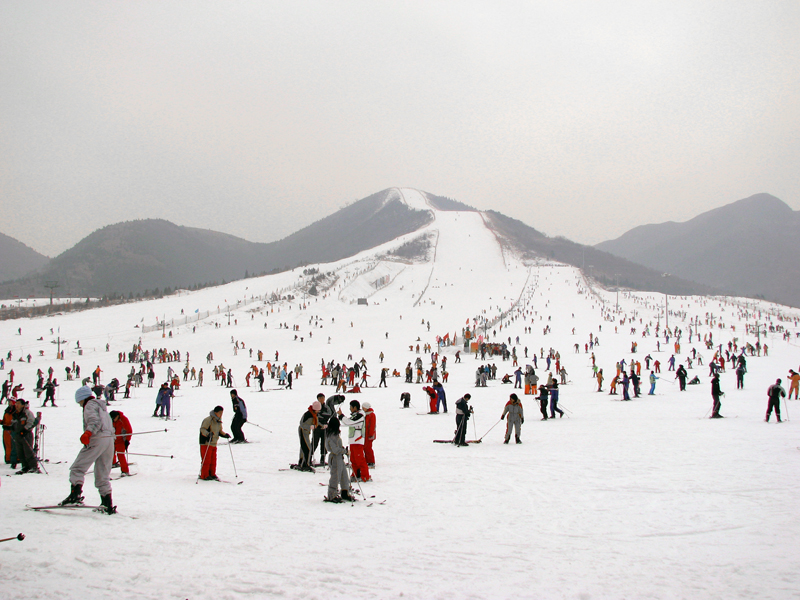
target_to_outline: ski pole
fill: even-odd
[[[238,479],[238,474],[235,463],[232,451],[232,448],[230,443],[226,444],[228,445],[233,465],[236,479]]]
[[[25,535],[21,533],[20,532],[17,536],[1,539],[0,538],[0,543],[10,541],[15,539],[21,541],[25,539]]]
[[[483,437],[484,437],[498,424],[504,419],[502,418],[500,418],[484,435],[479,438],[478,439],[479,442],[482,441]]]
[[[789,421],[790,419],[789,420],[788,402],[788,398],[786,397],[784,397],[784,403],[786,415],[786,419],[784,420]]]
[[[207,455],[210,444],[205,444],[205,451],[204,449],[203,455],[201,459],[201,468],[200,472],[199,472],[195,483],[198,484],[202,474],[203,465],[205,464],[206,456]]]
[[[156,430],[143,432],[119,434],[107,436],[98,436],[94,439],[102,439],[119,437],[129,435],[141,435],[145,434],[156,433],[167,432],[169,429],[165,429],[161,430]]]
[[[259,425],[252,422],[248,420],[249,421],[245,421],[245,422],[264,430],[270,433],[274,433],[272,431]]]
[[[141,456],[156,457],[160,457],[173,459],[175,457],[172,455],[164,455],[152,454],[136,453],[132,453],[126,452],[126,455],[133,456]]]

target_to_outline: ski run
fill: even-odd
[[[781,423],[765,422],[768,388],[780,377],[788,396],[790,369],[800,371],[799,310],[743,298],[670,296],[667,335],[663,293],[621,291],[618,298],[575,269],[552,261],[527,261],[500,243],[479,212],[437,211],[427,227],[348,259],[149,301],[45,317],[0,322],[1,380],[13,376],[34,415],[41,411],[40,473],[19,474],[3,464],[0,492],[0,539],[24,531],[25,541],[0,544],[0,561],[9,572],[0,589],[2,598],[375,598],[474,599],[571,598],[797,598],[800,582],[795,562],[800,531],[799,402],[780,397]],[[350,393],[364,372],[346,385],[341,413],[350,418],[349,401],[369,402],[377,420],[371,481],[351,483],[357,502],[323,503],[331,473],[327,466],[304,472],[289,468],[301,462],[298,425],[320,392],[330,399],[337,387],[322,382],[321,363],[351,367],[365,359],[368,385]],[[116,515],[70,509],[26,510],[26,506],[54,506],[70,493],[69,470],[82,445],[82,410],[73,397],[82,382],[64,378],[74,361],[83,380],[99,367],[103,386],[116,378],[121,386],[108,410],[122,411],[134,429],[129,448],[137,477],[111,480]],[[246,443],[216,446],[216,474],[230,486],[200,479],[200,426],[217,405],[222,407],[222,432],[232,434],[231,390],[213,376],[221,366],[247,407]],[[564,416],[543,420],[538,397],[525,394],[524,371],[531,364],[542,386],[550,373],[561,383],[555,360],[566,372],[557,403]],[[180,352],[180,360],[153,363],[154,387],[145,380],[124,399],[130,354],[141,343],[141,353]],[[445,407],[432,419],[426,374],[438,349],[437,376],[441,382],[446,357]],[[624,372],[641,362],[640,396],[624,402],[621,380],[614,396],[608,390],[624,359]],[[171,401],[169,423],[156,417],[155,399],[170,367],[180,382]],[[514,360],[470,351],[475,340],[513,349],[523,376],[517,389]],[[37,371],[54,368],[55,408],[37,398]],[[465,446],[455,445],[457,401],[469,392],[472,414],[465,424]],[[721,407],[713,408],[710,364],[720,350],[726,365],[720,375]],[[391,251],[420,238],[430,243],[426,257],[400,259]],[[505,444],[507,421],[498,422],[504,412],[521,422],[520,444]],[[700,382],[680,391],[671,356]],[[413,209],[432,210],[419,191],[396,190]],[[101,504],[92,473],[82,485],[86,505]],[[268,363],[293,370],[291,390],[268,371]],[[744,389],[737,389],[736,358],[747,345]],[[648,394],[655,361],[660,365],[653,396]],[[506,407],[512,393],[517,393],[523,409]],[[600,393],[591,358],[605,376]],[[266,374],[263,394],[252,366]],[[341,439],[346,448],[351,426],[341,425]],[[423,383],[417,383],[417,358],[422,362]],[[409,408],[403,410],[403,392],[410,393]]]

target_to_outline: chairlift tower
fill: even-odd
[[[60,287],[58,281],[52,280],[48,280],[43,283],[44,287],[50,290],[50,305],[52,308],[53,302],[53,295],[54,289]]]

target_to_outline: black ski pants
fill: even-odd
[[[456,414],[456,425],[457,427],[454,442],[457,445],[466,445],[466,435],[468,422],[468,418],[463,414]]]
[[[779,421],[781,420],[780,409],[780,398],[774,399],[776,398],[770,398],[768,402],[768,406],[766,416],[766,420],[768,421],[771,415],[773,408],[777,419]]]
[[[246,440],[242,431],[242,427],[246,421],[241,414],[242,413],[236,412],[231,424],[231,431],[233,435],[233,441],[238,442],[242,442],[246,441]]]

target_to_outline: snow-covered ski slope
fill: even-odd
[[[683,329],[679,362],[698,352],[706,364],[688,369],[703,382],[681,393],[666,366],[675,344],[664,339],[663,294],[621,292],[615,315],[616,294],[590,286],[575,268],[552,264],[529,265],[500,247],[478,213],[435,211],[435,219],[424,229],[337,263],[310,266],[330,275],[320,297],[303,296],[311,276],[297,270],[152,301],[41,318],[0,322],[0,352],[12,354],[0,376],[12,369],[46,425],[46,474],[17,476],[0,465],[0,539],[25,532],[25,541],[0,543],[0,562],[13,572],[0,587],[2,598],[670,598],[797,598],[800,581],[793,560],[799,535],[800,437],[795,421],[800,403],[788,401],[788,422],[764,424],[767,386],[800,365],[797,310],[744,299],[669,297],[669,326]],[[134,437],[130,452],[175,457],[133,456],[137,477],[112,482],[118,517],[78,510],[64,515],[24,511],[25,505],[51,505],[67,496],[69,466],[80,448],[81,411],[72,399],[79,382],[64,382],[64,366],[77,362],[84,377],[99,365],[105,384],[114,376],[124,382],[131,365],[116,360],[140,340],[144,349],[165,348],[190,354],[189,367],[204,368],[205,386],[186,381],[177,393],[171,422],[152,418],[156,388],[140,387],[111,407],[126,413],[136,431],[169,430]],[[298,458],[297,423],[318,392],[333,394],[333,387],[319,385],[321,360],[350,363],[366,358],[371,386],[352,398],[372,403],[378,419],[374,481],[361,485],[371,501],[340,505],[321,502],[329,474],[280,471]],[[523,366],[551,348],[559,352],[570,383],[560,388],[564,418],[541,421],[537,402],[525,395],[521,445],[503,443],[505,424],[496,424],[513,386],[499,383],[514,367],[496,356],[483,361],[465,353],[457,364],[453,346],[441,350],[448,359],[447,414],[428,416],[421,386],[390,377],[387,388],[376,389],[381,367],[400,370],[421,355],[427,369],[431,358],[415,348],[477,321],[490,341],[511,341]],[[218,475],[231,483],[195,482],[200,462],[197,428],[214,405],[223,405],[226,431],[232,418],[228,390],[215,383],[211,368],[221,363],[230,368],[250,414],[244,433],[253,443],[219,448]],[[749,357],[744,390],[737,390],[732,368],[722,374],[722,420],[707,420],[711,403],[707,364],[714,353],[695,337],[713,333],[714,344],[756,342],[744,326],[763,323],[769,355]],[[655,394],[624,403],[607,392],[616,361],[640,359],[646,393],[645,355],[663,363]],[[274,361],[276,351],[280,362],[304,367],[290,392],[268,376],[263,393],[244,382],[248,367]],[[453,436],[455,401],[469,391],[475,412],[466,437],[484,442],[464,448],[431,442]],[[60,384],[56,408],[36,408],[36,370],[53,367]],[[388,252],[423,234],[432,240],[427,260],[401,261]],[[474,371],[481,362],[495,362],[499,376],[484,388],[474,388]],[[397,190],[412,207],[433,210],[418,191]],[[591,371],[591,352],[607,377],[600,394]],[[143,334],[140,326],[186,319],[190,322]],[[156,364],[156,387],[170,366],[181,372],[184,363]],[[90,474],[83,489],[88,504],[99,501]],[[67,354],[62,362],[54,359],[59,331]],[[401,411],[400,393],[411,392],[413,408]],[[537,374],[546,379],[545,360],[538,358]],[[789,329],[789,341],[769,327]],[[600,345],[585,349],[591,334]]]

